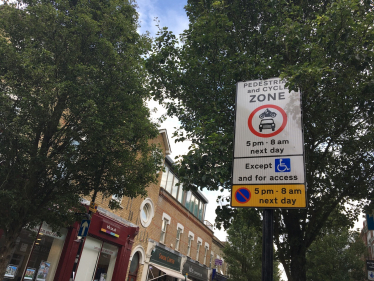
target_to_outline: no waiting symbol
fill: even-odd
[[[247,203],[250,199],[251,195],[250,191],[246,188],[239,188],[235,193],[235,197],[238,202],[241,203]]]

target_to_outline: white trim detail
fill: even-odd
[[[179,223],[177,223],[177,229],[180,228],[181,229],[181,233],[185,232],[184,231],[184,226]]]
[[[206,241],[205,244],[205,248],[208,248],[209,251],[209,245]]]
[[[159,132],[162,136],[164,141],[165,147],[165,151],[166,155],[170,155],[171,153],[171,148],[169,140],[167,133],[167,130],[165,129],[160,129]]]
[[[154,204],[151,198],[147,197],[141,204],[140,207],[140,215],[142,211],[142,210],[145,205],[148,204],[150,206],[149,211],[149,217],[146,222],[143,220],[141,215],[140,216],[140,221],[143,227],[148,227],[150,224],[155,214],[155,209]]]
[[[194,239],[194,233],[190,231],[189,230],[188,237],[192,236],[190,237],[192,237],[192,242]]]
[[[168,223],[166,224],[170,225],[171,219],[171,218],[168,214],[164,213],[163,212],[162,219],[163,220],[166,218],[168,221]]]
[[[144,264],[146,255],[145,252],[144,248],[140,245],[136,246],[132,251],[130,257],[130,261],[132,261],[133,257],[136,252],[139,252],[140,253],[139,262],[140,264]]]
[[[200,242],[202,246],[202,238],[198,237],[197,239],[197,243],[199,243]]]

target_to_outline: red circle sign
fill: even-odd
[[[280,133],[285,127],[287,123],[287,115],[285,111],[281,108],[278,106],[270,104],[266,105],[264,105],[257,108],[251,113],[248,119],[248,126],[251,132],[256,136],[266,138],[274,136]],[[253,116],[260,110],[265,108],[273,108],[277,110],[282,114],[283,120],[282,124],[279,129],[272,133],[268,134],[264,134],[259,132],[254,129],[252,123]]]
[[[243,204],[248,202],[251,198],[251,194],[250,190],[244,187],[240,187],[235,193],[235,199],[236,199],[238,203],[242,203]]]

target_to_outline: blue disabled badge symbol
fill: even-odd
[[[280,172],[291,172],[291,163],[290,158],[277,158],[279,159],[275,159],[275,172],[279,173]]]
[[[368,279],[370,280],[374,280],[374,275],[373,271],[368,271]]]

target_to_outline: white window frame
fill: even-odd
[[[146,198],[142,203],[140,206],[140,215],[145,205],[148,205],[148,212],[149,210],[148,216],[146,220],[143,219],[141,215],[140,216],[140,221],[143,227],[148,227],[150,224],[155,214],[154,210],[155,210],[153,202],[151,199],[152,198]]]
[[[177,223],[177,233],[175,246],[175,250],[179,251],[180,242],[181,238],[181,235],[184,231],[184,226],[179,223]]]
[[[214,258],[214,253],[215,252],[211,251],[210,260],[210,268],[213,268],[212,263],[212,262]]]
[[[191,252],[192,244],[193,239],[194,241],[194,233],[193,233],[190,231],[189,230],[188,237],[188,245],[187,252],[187,256],[190,256]]]
[[[206,241],[205,243],[205,248],[204,257],[204,262],[202,263],[206,265],[206,261],[207,255],[209,249],[209,245]]]
[[[200,247],[202,246],[202,240],[199,236],[197,239],[197,248],[196,257],[196,261],[200,261],[199,260]]]
[[[164,213],[163,214],[162,219],[161,232],[160,239],[160,243],[165,244],[166,239],[167,225],[169,225],[171,221],[171,217],[168,214]]]

